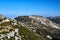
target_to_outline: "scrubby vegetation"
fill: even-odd
[[[35,33],[31,32],[22,26],[21,25],[16,27],[19,29],[19,33],[22,38],[22,40],[25,40],[23,39],[28,40],[44,40],[44,39],[41,35],[39,38],[36,34],[35,36]]]

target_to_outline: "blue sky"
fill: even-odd
[[[60,16],[60,0],[0,0],[0,14],[2,14],[10,18],[17,17],[15,16],[28,15],[38,15],[47,17],[48,16]]]

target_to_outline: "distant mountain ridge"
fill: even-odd
[[[55,16],[53,17],[48,17],[46,18],[56,23],[60,24],[60,16]]]

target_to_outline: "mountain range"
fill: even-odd
[[[0,15],[0,39],[3,40],[55,40],[53,39],[58,40],[60,39],[60,26],[59,23],[60,25],[59,19],[60,21],[60,17],[59,16],[55,17],[46,17],[45,19],[45,17],[33,15],[29,16],[19,16],[12,19],[6,17],[2,15]],[[57,21],[57,22],[56,23],[56,21]]]

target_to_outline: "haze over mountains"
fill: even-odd
[[[53,17],[47,17],[48,19],[56,23],[60,24],[60,16],[53,16],[55,17],[51,16]]]
[[[52,19],[50,17],[46,18],[41,16],[31,15],[33,16],[18,16],[13,19],[8,18],[4,16],[0,15],[0,39],[3,40],[1,39],[6,40],[53,40],[54,38],[59,39],[60,39],[60,25],[54,21],[49,19]],[[52,18],[53,20],[53,17]],[[12,34],[12,35],[11,36],[11,34]]]

